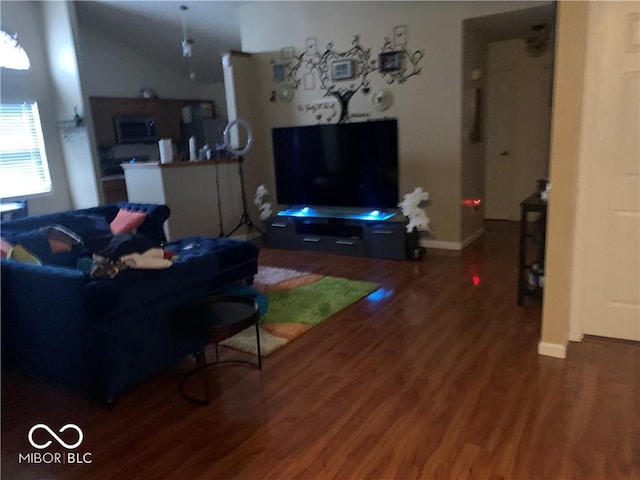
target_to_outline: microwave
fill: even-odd
[[[152,118],[148,117],[116,116],[114,119],[117,144],[148,143],[157,142],[159,139],[156,128],[156,121]]]

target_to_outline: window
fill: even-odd
[[[46,157],[37,102],[27,102],[23,103],[0,103],[0,198],[20,197],[50,192],[52,188],[50,175]]]

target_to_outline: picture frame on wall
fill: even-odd
[[[290,46],[291,47],[285,47],[281,48],[280,52],[280,56],[281,60],[285,61],[292,60],[294,57],[294,47]]]
[[[340,60],[334,61],[331,65],[331,77],[333,81],[346,80],[354,78],[354,61],[349,59],[346,60]]]
[[[389,52],[384,52],[380,53],[379,58],[379,70],[381,73],[390,72],[394,72],[400,70],[401,58],[401,51],[391,51]]]
[[[275,64],[272,66],[273,80],[276,84],[277,83],[283,82],[285,79],[285,65],[283,64]]]
[[[315,80],[312,72],[310,72],[303,75],[303,86],[304,90],[313,90],[315,87]]]
[[[393,30],[393,45],[396,47],[401,47],[407,45],[407,29],[406,25],[401,25],[399,26],[395,26]]]
[[[314,56],[315,55],[317,50],[316,47],[316,38],[314,37],[310,37],[305,40],[305,50],[306,54],[310,56]]]

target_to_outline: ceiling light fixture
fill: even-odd
[[[183,36],[181,44],[182,46],[182,56],[189,59],[189,75],[191,80],[195,80],[196,76],[193,66],[192,58],[193,52],[193,48],[194,40],[188,36],[186,20],[186,12],[188,11],[189,7],[185,5],[180,5],[180,10],[182,13],[182,30]]]

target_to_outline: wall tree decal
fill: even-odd
[[[345,51],[335,50],[333,42],[329,42],[323,52],[317,51],[315,38],[308,38],[305,43],[305,51],[284,64],[284,83],[296,90],[301,83],[304,75],[311,75],[315,69],[319,82],[318,87],[323,91],[325,97],[333,96],[341,106],[340,116],[337,123],[343,123],[349,121],[348,105],[352,97],[359,91],[366,95],[370,93],[370,84],[369,75],[377,69],[378,60],[371,57],[371,49],[363,47],[360,43],[360,35],[354,35],[350,48]],[[393,46],[390,40],[386,37],[381,52],[399,52],[403,66],[396,71],[380,71],[381,75],[386,78],[387,83],[405,83],[408,78],[421,73],[421,69],[418,65],[424,56],[424,52],[420,49],[412,52],[404,45]],[[335,62],[343,63],[346,59],[353,62],[353,75],[346,80],[337,80],[332,77],[332,67]],[[403,26],[403,41],[406,41],[406,27]],[[299,106],[300,111],[310,111],[313,109]],[[405,65],[410,64],[410,69]],[[327,121],[333,118],[333,114]]]

